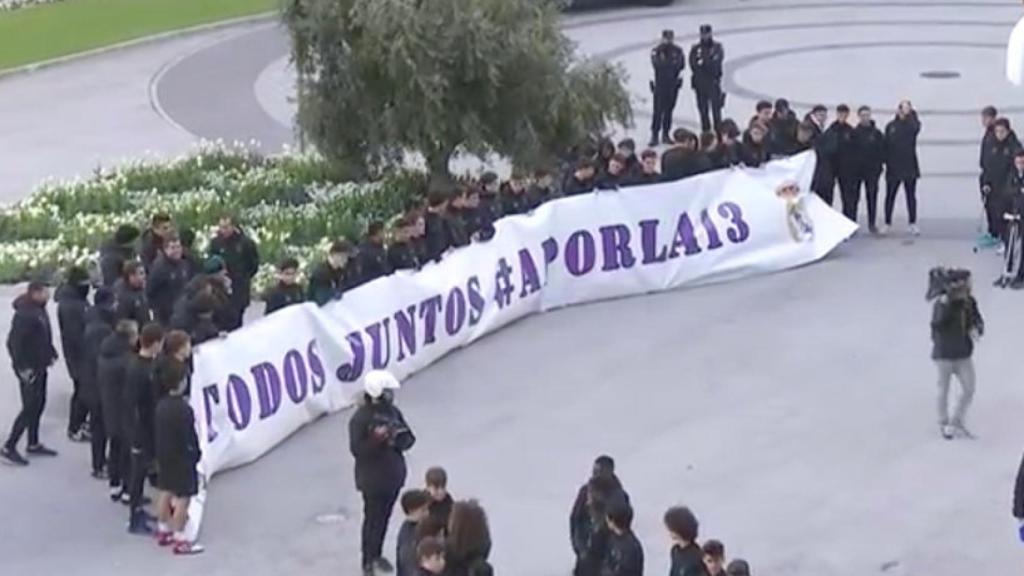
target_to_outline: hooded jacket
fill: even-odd
[[[123,278],[115,283],[114,288],[117,304],[117,315],[119,319],[126,319],[135,321],[139,330],[154,319],[146,295],[145,288],[134,288]]]
[[[132,447],[139,448],[149,455],[153,454],[154,417],[157,397],[153,375],[155,358],[147,358],[134,353],[126,360],[123,401],[123,423],[126,440],[130,442]]]
[[[19,296],[14,300],[12,306],[15,310],[7,342],[7,349],[15,371],[30,370],[37,371],[46,370],[57,359],[57,352],[53,345],[51,327],[45,304],[38,303],[26,293]]]
[[[101,345],[112,332],[115,321],[115,313],[113,309],[94,306],[88,309],[86,316],[86,326],[84,334],[84,342],[82,366],[81,374],[83,378],[81,392],[86,403],[91,406],[96,406],[100,401],[98,366]]]
[[[1021,150],[1021,146],[1015,134],[1011,132],[1007,138],[1001,141],[993,135],[987,142],[982,152],[981,161],[982,172],[981,180],[982,186],[988,186],[995,192],[1000,193],[1013,170],[1014,158],[1017,151]]]
[[[89,289],[88,285],[79,286],[64,284],[56,291],[55,298],[58,304],[57,314],[64,359],[69,375],[74,382],[81,383],[83,367],[85,359],[85,334],[87,315],[89,305],[87,300]]]
[[[888,124],[885,129],[887,158],[886,162],[887,178],[897,180],[908,180],[920,178],[920,173],[917,154],[917,138],[921,128],[921,124],[915,112],[904,119],[897,117]]]
[[[101,343],[97,371],[104,423],[108,437],[123,437],[127,431],[124,425],[126,417],[123,408],[127,365],[129,360],[134,353],[134,346],[124,334],[113,332]]]
[[[151,266],[145,289],[146,296],[156,318],[163,325],[168,325],[171,319],[175,303],[180,296],[191,279],[191,264],[183,258],[173,260],[164,255],[160,255]]]

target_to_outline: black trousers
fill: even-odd
[[[91,461],[93,473],[97,473],[103,471],[107,463],[106,454],[108,441],[106,433],[101,403],[97,400],[91,404],[91,425],[90,429],[91,437]]]
[[[382,548],[393,507],[398,498],[399,490],[389,493],[362,493],[364,505],[364,509],[362,529],[362,566],[366,567],[382,557]]]
[[[720,87],[719,89],[708,91],[696,90],[696,98],[698,110],[701,120],[701,128],[702,132],[709,132],[713,128],[716,133],[721,125],[722,95]]]
[[[81,386],[78,380],[73,379],[73,393],[70,401],[69,414],[68,433],[71,434],[77,432],[85,422],[89,412],[89,408],[82,398],[80,391]]]
[[[887,174],[886,183],[887,186],[885,200],[885,225],[892,225],[892,217],[896,198],[900,185],[903,186],[906,196],[906,201],[908,216],[908,221],[910,225],[916,224],[917,216],[916,184],[917,178],[909,178],[905,179],[897,178],[890,178]]]
[[[130,471],[129,481],[126,489],[130,497],[130,507],[132,511],[141,508],[141,503],[144,490],[144,485],[152,459],[148,450],[140,446],[133,446],[130,451]]]
[[[835,184],[831,183],[827,186],[823,186],[815,188],[812,188],[812,191],[820,197],[825,203],[831,207],[833,203],[834,199],[834,185]]]
[[[1006,221],[1003,216],[1009,206],[1005,194],[995,190],[991,190],[984,198],[986,215],[989,234],[998,238],[1005,239],[1007,231],[1007,226]]]
[[[879,187],[880,174],[859,174],[856,183],[859,196],[859,191],[863,186],[865,193],[865,197],[867,208],[869,227],[876,227],[877,215],[877,203]]]
[[[678,98],[678,88],[674,85],[667,87],[654,86],[654,106],[651,129],[652,133],[652,138],[657,138],[659,133],[666,137],[670,135],[672,127],[672,117]]]
[[[5,446],[9,449],[15,449],[27,429],[28,435],[28,446],[34,446],[39,444],[39,426],[46,402],[47,390],[47,370],[37,370],[27,379],[18,376],[22,408],[15,420]]]
[[[843,175],[838,177],[838,181],[842,204],[842,211],[845,217],[857,223],[860,194],[859,179],[854,175]]]
[[[108,436],[109,450],[107,461],[107,468],[109,484],[111,488],[121,487],[122,489],[126,489],[131,471],[131,464],[130,449],[123,441],[120,435],[116,434]]]

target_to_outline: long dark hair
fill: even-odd
[[[488,558],[491,547],[491,541],[486,513],[482,507],[474,500],[456,502],[453,506],[448,526],[447,551],[449,563],[466,565],[476,560]]]

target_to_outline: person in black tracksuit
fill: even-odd
[[[1024,245],[1020,241],[1021,228],[1024,215],[1024,150],[1018,150],[1015,155],[1014,162],[1014,167],[1000,195],[1002,196],[1003,214],[1006,229],[1003,240],[1003,247],[1007,254],[1003,276],[996,282],[997,286],[1003,287],[1008,286],[1015,289],[1024,288],[1024,250],[1020,249]],[[1017,228],[1017,238],[1011,238],[1014,224]]]
[[[64,284],[56,291],[55,298],[58,304],[57,314],[64,360],[74,388],[70,403],[67,435],[72,441],[83,442],[89,439],[84,427],[89,413],[88,405],[85,401],[82,392],[86,318],[89,306],[88,299],[90,288],[88,273],[82,268],[75,266],[68,270]]]
[[[670,576],[708,576],[703,559],[703,550],[697,543],[699,524],[693,513],[687,507],[672,507],[664,514],[664,524],[673,543],[670,555],[671,559]]]
[[[98,479],[106,479],[106,454],[108,442],[102,408],[98,370],[101,343],[113,332],[116,321],[115,298],[113,293],[109,288],[101,287],[94,293],[93,306],[88,309],[84,337],[82,377],[83,397],[89,409],[92,456],[92,475]]]
[[[297,282],[299,264],[297,260],[289,257],[282,260],[277,267],[277,275],[278,281],[264,296],[265,307],[264,314],[269,315],[281,309],[295,304],[299,304],[305,301],[305,292],[303,286]]]
[[[766,132],[764,127],[760,123],[755,123],[744,133],[740,149],[740,160],[743,165],[752,168],[757,168],[767,163],[770,158],[769,144],[766,140]]]
[[[107,468],[111,500],[116,501],[128,498],[127,482],[130,471],[130,448],[127,441],[125,426],[124,401],[127,363],[134,353],[138,338],[138,328],[133,320],[119,319],[112,334],[101,343],[97,371],[104,426],[109,441],[109,451],[107,459]]]
[[[218,256],[223,260],[231,283],[232,318],[230,318],[226,330],[231,332],[242,325],[245,311],[251,301],[251,292],[252,280],[259,268],[260,258],[257,246],[235,223],[233,217],[222,217],[219,222],[217,235],[211,240],[208,251],[210,256]]]
[[[920,172],[917,154],[917,138],[922,126],[916,112],[909,101],[902,101],[899,106],[896,116],[886,127],[886,177],[885,222],[886,228],[891,226],[894,206],[899,187],[903,186],[905,192],[910,232],[914,235],[920,234],[917,225],[917,210],[916,187]]]
[[[674,32],[670,30],[663,30],[660,44],[651,50],[651,61],[654,72],[654,79],[650,84],[654,102],[654,107],[652,119],[650,147],[657,146],[659,133],[661,134],[662,142],[667,144],[672,142],[670,135],[672,124],[672,116],[682,83],[680,76],[686,65],[686,56],[684,50],[674,43]]]
[[[985,136],[980,162],[982,171],[980,178],[983,200],[985,204],[989,234],[1005,241],[1006,222],[1003,216],[1007,206],[1006,184],[1012,172],[1015,155],[1022,147],[1011,127],[1009,120],[1000,117],[993,122],[991,130],[991,137]]]
[[[151,272],[158,258],[165,252],[166,244],[173,235],[172,217],[165,213],[157,213],[152,216],[150,226],[144,231],[139,239],[139,246],[138,255],[147,273]]]
[[[169,326],[173,312],[174,304],[182,295],[193,274],[193,264],[183,258],[182,244],[176,236],[168,236],[163,239],[163,247],[162,252],[150,266],[145,291],[147,298],[157,322],[164,326]]]
[[[133,320],[137,326],[143,326],[153,320],[152,312],[146,294],[146,274],[142,264],[136,260],[125,264],[122,278],[113,286],[117,305],[117,314],[119,319]]]
[[[784,99],[777,99],[774,105],[774,110],[769,125],[771,138],[769,147],[772,158],[785,157],[794,154],[798,146],[797,141],[797,130],[800,123],[796,115],[790,108],[788,101]]]
[[[439,262],[442,256],[453,244],[450,234],[450,228],[447,222],[447,213],[449,209],[449,199],[445,193],[438,191],[434,191],[429,195],[428,207],[424,215],[424,225],[423,248],[424,263],[430,261]]]
[[[700,41],[691,47],[689,55],[689,62],[692,73],[691,85],[696,95],[696,101],[701,121],[701,132],[709,132],[713,129],[718,132],[722,123],[721,112],[726,97],[721,86],[721,80],[723,73],[724,51],[722,45],[714,40],[711,25],[705,24],[700,26]]]
[[[384,238],[385,224],[380,221],[374,221],[369,224],[366,239],[359,247],[357,255],[359,275],[358,284],[364,284],[385,276],[392,272],[387,260]]]
[[[13,424],[6,442],[0,452],[0,457],[12,464],[25,466],[29,462],[18,452],[17,445],[27,429],[28,435],[27,454],[39,456],[53,456],[57,453],[41,443],[39,437],[39,427],[46,401],[48,368],[53,365],[58,356],[52,342],[52,332],[46,306],[49,296],[49,287],[43,282],[30,282],[26,292],[16,298],[13,303],[14,314],[7,342],[7,348],[19,386],[22,407]]]
[[[644,558],[643,547],[631,529],[633,517],[633,511],[628,502],[620,500],[609,505],[607,516],[607,525],[609,532],[608,549],[601,575],[606,576],[643,576],[644,566]]]
[[[874,122],[871,118],[871,109],[864,105],[858,110],[859,122],[853,133],[854,158],[856,163],[855,175],[857,191],[864,188],[867,207],[869,230],[872,234],[877,233],[877,202],[880,178],[883,170],[885,158],[885,141],[884,134],[876,127]]]
[[[703,151],[698,149],[698,142],[696,136],[687,129],[678,129],[673,133],[675,145],[663,153],[661,159],[661,181],[668,182],[676,181],[710,171],[715,167],[710,156]]]
[[[593,162],[588,158],[579,158],[572,173],[563,186],[562,195],[568,197],[590,193],[594,190],[596,170]]]
[[[375,371],[365,375],[363,401],[349,420],[350,451],[355,460],[355,486],[362,494],[364,506],[362,530],[361,561],[364,574],[373,575],[376,567],[388,572],[391,567],[382,556],[382,547],[392,509],[405,482],[407,472],[404,454],[415,444],[415,438],[399,408],[393,402],[390,389],[397,387],[397,382],[391,374]]]
[[[420,268],[421,264],[418,253],[412,241],[415,235],[416,223],[408,216],[403,216],[395,225],[393,241],[387,246],[387,258],[389,267],[393,270],[415,270]]]
[[[834,174],[839,187],[843,215],[855,223],[857,220],[859,197],[859,189],[857,185],[857,162],[856,151],[853,141],[853,128],[848,121],[850,110],[847,105],[842,104],[837,107],[837,114],[836,119],[826,132],[826,138],[830,135],[835,141],[835,148],[833,160]]]
[[[641,185],[654,184],[662,181],[662,175],[659,170],[659,159],[657,154],[654,150],[648,149],[641,154],[641,167],[628,178],[623,186],[637,186]],[[710,159],[705,155],[708,167],[710,170]]]
[[[570,514],[570,539],[577,558],[573,576],[587,576],[599,574],[607,551],[608,530],[605,521],[608,505],[621,500],[629,503],[629,498],[615,472],[614,461],[610,456],[599,456],[594,462],[590,479],[580,487]]]
[[[327,259],[315,267],[311,273],[308,288],[307,300],[314,302],[319,306],[323,306],[330,302],[342,298],[343,294],[354,286],[358,271],[353,270],[354,266],[350,259],[352,251],[351,245],[347,241],[339,240],[331,245]]]
[[[145,326],[139,335],[139,351],[129,358],[125,371],[123,416],[125,432],[124,436],[130,452],[130,472],[127,476],[127,490],[129,497],[129,518],[128,531],[137,534],[150,534],[152,530],[149,524],[152,519],[143,509],[143,488],[155,450],[153,437],[155,424],[156,394],[153,372],[155,361],[162,347],[164,330],[156,323]]]

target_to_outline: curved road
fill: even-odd
[[[1010,107],[1019,97],[1005,85],[994,45],[1020,14],[1012,1],[826,2],[707,0],[665,9],[610,11],[571,18],[566,26],[584,52],[614,59],[633,72],[629,85],[641,108],[646,107],[647,44],[664,26],[692,32],[703,20],[715,24],[730,54],[730,113],[744,120],[759,94],[785,94],[795,101],[837,103],[837,95],[884,110],[904,96],[937,113],[926,117],[922,161],[932,176],[921,183],[923,238],[855,239],[821,264],[748,281],[571,308],[521,322],[450,356],[408,381],[399,398],[420,440],[410,459],[411,484],[432,464],[448,466],[456,497],[479,497],[488,509],[495,539],[493,561],[503,575],[545,576],[566,575],[571,562],[565,523],[569,505],[595,454],[612,453],[637,508],[636,530],[645,544],[649,573],[665,570],[669,558],[659,514],[671,503],[686,502],[700,514],[702,536],[723,539],[730,555],[750,558],[759,574],[862,576],[866,574],[951,576],[1016,565],[1020,560],[1009,509],[1010,489],[1019,457],[1024,395],[1010,375],[1024,306],[1019,295],[990,288],[999,263],[992,255],[971,255],[976,123],[971,111],[988,102]],[[105,487],[87,478],[87,450],[62,440],[69,384],[62,368],[54,373],[43,435],[63,453],[26,470],[0,469],[0,488],[10,529],[0,541],[0,555],[11,574],[180,574],[183,570],[212,575],[357,574],[359,497],[353,491],[344,414],[307,427],[262,460],[213,480],[204,530],[208,553],[185,561],[123,533],[124,509],[106,501]],[[147,148],[170,154],[182,151],[197,138],[258,139],[269,149],[291,142],[287,97],[286,41],[275,25],[261,24],[161,43],[0,81],[0,108],[19,112],[0,116],[0,147],[7,199],[24,192],[10,185],[54,171],[68,174]],[[925,271],[936,262],[971,266],[989,331],[977,357],[980,388],[971,417],[978,441],[946,443],[938,438],[933,421],[933,379],[927,339],[930,308],[922,300]],[[9,421],[17,401],[13,386],[0,388],[0,426]],[[693,122],[692,101],[686,93],[677,112],[680,121]],[[921,72],[957,71],[959,80],[925,80]]]

